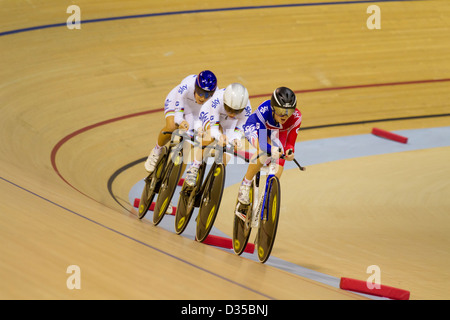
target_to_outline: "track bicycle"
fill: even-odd
[[[226,175],[225,168],[226,167],[223,160],[224,154],[227,150],[226,146],[220,148],[216,142],[215,154],[214,157],[215,159],[201,188],[201,197],[199,210],[197,219],[196,234],[196,241],[203,242],[209,234],[212,228],[216,218],[220,205],[224,188]]]
[[[165,134],[173,134],[168,146],[164,146],[162,150],[154,171],[145,178],[145,185],[141,197],[138,216],[140,220],[146,215],[151,205],[156,194],[158,195],[153,212],[153,219],[152,221],[155,226],[159,224],[164,216],[169,206],[183,169],[183,139],[187,140],[193,138],[185,132],[180,130],[172,132],[162,132]]]
[[[183,152],[184,148],[183,141],[193,140],[193,137],[184,131],[179,130],[173,132],[168,152],[167,163],[164,169],[158,195],[153,212],[153,223],[155,226],[159,224],[165,215],[170,204],[183,171],[184,171],[185,165],[183,159]],[[171,132],[163,132],[168,134]]]
[[[197,174],[197,181],[195,186],[191,187],[184,183],[180,192],[175,219],[175,233],[180,234],[184,231],[188,224],[195,208],[199,206],[199,215],[197,219],[196,239],[201,242],[207,237],[212,227],[219,208],[223,192],[225,179],[225,166],[223,162],[223,154],[225,151],[232,152],[227,147],[219,147],[217,143],[206,146],[202,146],[203,149],[210,149],[214,148],[214,156],[215,160],[210,169],[204,183],[203,180],[206,169],[206,164],[203,160]]]
[[[255,245],[258,258],[261,263],[265,263],[269,257],[274,244],[280,212],[281,200],[281,187],[279,179],[275,174],[276,170],[276,161],[272,158],[269,165],[263,166],[253,179],[250,189],[250,202],[247,206],[237,201],[234,217],[233,228],[233,251],[240,256],[245,249],[253,227],[257,231]],[[266,175],[266,183],[260,186],[261,174]],[[300,170],[306,170],[294,159]],[[282,154],[281,158],[286,157]],[[260,155],[255,158],[258,159]]]

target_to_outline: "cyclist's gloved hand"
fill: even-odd
[[[240,149],[242,146],[241,140],[239,139],[234,139],[233,141],[232,139],[232,144],[235,148],[236,149]]]
[[[292,161],[293,160],[295,156],[293,151],[292,149],[288,149],[286,153],[285,159],[289,161]]]
[[[179,125],[179,129],[187,131],[189,128],[189,123],[185,120],[183,120]]]
[[[199,140],[206,138],[208,133],[207,130],[205,130],[201,127],[196,130],[196,135],[197,139],[201,139]]]
[[[222,134],[219,139],[218,143],[220,144],[218,145],[226,146],[228,143],[228,137],[224,134]]]

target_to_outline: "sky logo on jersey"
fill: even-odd
[[[261,114],[263,114],[269,110],[268,106],[263,106],[260,110]]]
[[[201,113],[200,111],[199,117],[199,121],[200,119],[203,123],[209,120],[208,117],[208,113],[203,111]]]
[[[214,99],[211,103],[211,107],[215,109],[217,108],[217,107],[220,103],[219,98]]]
[[[247,105],[245,108],[245,116],[248,117],[251,115],[252,111],[251,107]]]
[[[183,92],[187,90],[188,86],[187,88],[187,85],[183,85],[179,87],[178,92],[178,93],[182,94]]]
[[[245,136],[249,139],[252,144],[256,142],[258,138],[257,129],[254,124],[252,124],[248,126],[244,126],[244,132]]]

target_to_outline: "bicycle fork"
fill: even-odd
[[[263,209],[263,201],[264,193],[259,194],[260,173],[261,172],[258,172],[255,177],[255,182],[254,180],[255,185],[254,190],[254,199],[256,199],[259,201],[254,202],[253,206],[252,223],[252,228],[258,228],[259,226],[260,218],[259,213],[262,207]]]

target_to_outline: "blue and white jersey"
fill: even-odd
[[[198,128],[201,124],[199,120],[199,113],[202,106],[196,102],[194,94],[197,75],[194,74],[189,76],[182,80],[180,84],[171,90],[171,91],[166,98],[165,103],[165,117],[174,116],[175,123],[179,125],[185,119],[189,124],[190,129]]]
[[[225,88],[223,89],[217,89],[212,98],[205,102],[201,109],[199,118],[202,120],[202,126],[204,130],[207,130],[209,126],[211,130],[211,135],[216,141],[221,137],[220,127],[222,127],[223,133],[228,137],[229,141],[242,138],[243,132],[243,126],[252,112],[251,105],[249,100],[244,111],[238,114],[234,117],[230,117],[225,110],[223,97],[224,97]]]

